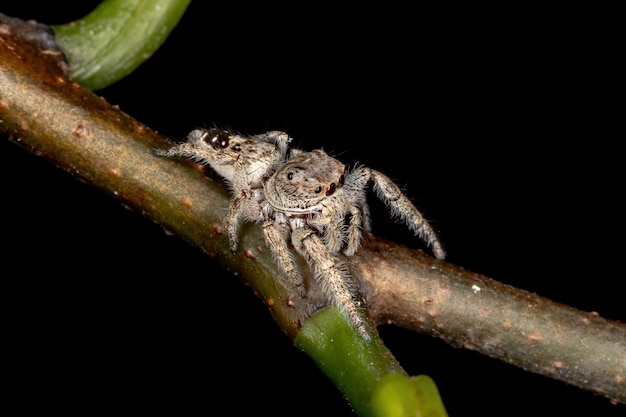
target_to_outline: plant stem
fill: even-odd
[[[244,228],[239,253],[231,254],[221,223],[221,217],[229,203],[227,192],[218,182],[209,181],[194,164],[153,157],[152,149],[169,146],[169,141],[67,78],[59,54],[39,50],[4,26],[0,34],[0,131],[70,173],[99,188],[173,231],[244,278],[266,304],[283,331],[309,352],[323,351],[324,343],[299,339],[298,332],[309,340],[311,332],[334,332],[341,323],[330,321],[327,328],[320,328],[309,317],[328,302],[314,280],[309,280],[310,291],[307,299],[300,299],[276,267],[264,244],[261,232],[251,225]],[[534,372],[552,377],[620,402],[626,402],[626,325],[608,321],[592,313],[586,313],[505,285],[379,238],[371,237],[358,254],[346,259],[375,324],[392,323],[441,337],[451,344],[476,350]],[[397,370],[391,356],[388,364],[390,372]],[[355,404],[362,400],[350,398]]]
[[[179,21],[191,0],[106,0],[101,3],[88,15],[77,21],[62,25],[53,26],[58,44],[70,63],[72,79],[87,88],[94,90],[103,88],[119,80],[132,72],[152,55],[162,44]]]

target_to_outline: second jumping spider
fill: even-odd
[[[433,229],[395,183],[379,172],[363,166],[347,171],[345,165],[319,149],[309,152],[287,147],[292,139],[284,132],[274,131],[247,137],[216,129],[197,129],[190,133],[186,142],[165,150],[156,151],[157,155],[169,157],[186,157],[211,166],[232,188],[232,203],[224,221],[233,252],[237,247],[237,232],[240,219],[260,223],[266,240],[277,262],[294,284],[302,297],[306,296],[302,277],[292,257],[288,242],[303,256],[327,293],[343,310],[366,341],[371,340],[350,289],[347,266],[335,255],[341,250],[350,257],[358,250],[363,232],[371,232],[371,221],[366,196],[367,187],[371,182],[379,198],[385,202],[393,215],[402,219],[411,230],[428,244],[438,259],[444,259],[445,253]]]

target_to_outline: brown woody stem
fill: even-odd
[[[202,171],[190,164],[154,157],[151,150],[169,146],[169,141],[70,80],[62,70],[64,66],[59,51],[39,49],[15,36],[7,25],[0,25],[0,131],[70,173],[99,188],[175,232],[245,278],[270,308],[275,319],[287,335],[294,338],[309,316],[327,303],[321,291],[313,289],[302,303],[286,279],[273,279],[279,274],[271,256],[264,248],[262,235],[257,227],[246,227],[237,255],[230,253],[220,218],[228,205],[227,193],[220,183],[208,180]],[[608,321],[593,313],[582,312],[434,259],[419,252],[372,237],[358,254],[346,260],[368,305],[371,318],[377,323],[391,323],[437,336],[452,344],[472,349],[536,373],[543,374],[621,402],[626,402],[626,325]]]

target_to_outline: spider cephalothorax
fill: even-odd
[[[444,259],[445,253],[433,229],[395,183],[379,172],[363,166],[347,171],[345,165],[320,149],[309,152],[287,148],[292,139],[284,132],[274,131],[247,137],[216,129],[199,129],[191,132],[186,142],[156,153],[162,156],[182,156],[210,165],[232,187],[233,199],[224,223],[229,235],[232,250],[237,250],[237,231],[240,218],[253,222],[260,223],[267,242],[278,263],[295,285],[302,297],[306,296],[303,280],[291,254],[290,244],[307,261],[315,275],[332,298],[346,313],[365,340],[371,340],[359,313],[349,284],[347,268],[336,255],[340,250],[349,257],[358,250],[364,232],[371,233],[371,222],[366,197],[366,189],[371,184],[379,197],[386,203],[392,214],[403,220],[412,231],[426,241],[438,259]]]

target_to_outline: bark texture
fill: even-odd
[[[0,132],[31,151],[48,159],[62,169],[118,199],[196,246],[242,277],[266,304],[285,333],[293,339],[311,315],[328,304],[315,282],[309,280],[309,298],[300,299],[286,278],[279,273],[258,229],[250,225],[243,228],[240,249],[235,255],[230,252],[221,221],[229,202],[227,192],[220,182],[208,179],[205,170],[189,163],[153,157],[152,149],[170,146],[168,140],[70,80],[62,54],[54,48],[45,34],[21,37],[9,18],[0,19]],[[441,338],[454,345],[479,351],[530,371],[552,377],[620,402],[626,402],[626,325],[608,321],[593,313],[583,312],[501,283],[376,237],[369,237],[358,254],[346,260],[367,306],[373,324],[391,323]]]

